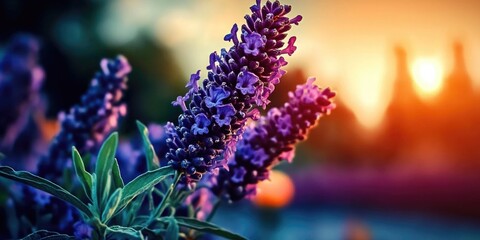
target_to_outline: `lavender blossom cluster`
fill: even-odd
[[[313,84],[315,78],[309,78],[306,84],[299,85],[294,92],[289,92],[289,100],[283,107],[271,109],[266,116],[261,118],[256,125],[247,129],[243,135],[243,139],[237,144],[237,149],[236,153],[229,162],[229,170],[221,169],[218,175],[213,180],[213,185],[211,189],[217,196],[224,197],[232,201],[237,201],[251,195],[255,194],[256,190],[256,186],[258,182],[268,179],[270,170],[275,164],[284,159],[290,161],[293,159],[294,147],[296,143],[305,139],[309,129],[313,128],[320,117],[328,113],[335,107],[331,100],[335,95],[329,88],[321,89],[317,86]]]
[[[226,165],[230,155],[234,152],[236,143],[243,132],[247,119],[257,119],[259,115],[258,106],[265,108],[269,102],[268,98],[285,72],[282,67],[288,64],[281,55],[286,54],[291,55],[297,49],[294,45],[296,37],[291,37],[286,45],[284,41],[293,24],[297,24],[302,20],[301,16],[290,18],[286,16],[291,10],[290,5],[282,5],[278,1],[272,2],[268,1],[262,7],[259,0],[251,8],[252,14],[245,16],[246,24],[242,25],[240,37],[237,35],[238,27],[235,23],[232,28],[230,33],[225,36],[225,41],[231,41],[234,45],[228,50],[222,49],[220,56],[215,52],[210,55],[210,63],[208,67],[208,78],[203,81],[202,87],[198,86],[197,82],[200,78],[199,71],[192,75],[188,84],[189,92],[184,96],[178,97],[174,104],[180,106],[184,112],[179,116],[177,125],[170,123],[166,125],[168,137],[167,142],[169,149],[166,155],[169,164],[184,175],[183,181],[189,183],[199,181],[203,174]]]
[[[50,180],[61,182],[62,174],[66,167],[70,168],[72,164],[71,157],[71,149],[74,145],[81,154],[92,153],[97,150],[107,135],[116,129],[118,125],[119,118],[126,115],[126,105],[123,101],[124,92],[127,88],[127,75],[131,72],[131,67],[125,57],[120,56],[112,60],[104,59],[100,62],[101,71],[96,73],[87,91],[81,98],[80,104],[73,106],[68,113],[61,113],[59,117],[61,124],[61,130],[53,140],[49,148],[47,157],[41,159],[38,165],[38,174]]]
[[[21,168],[31,168],[29,162],[30,154],[27,154],[36,146],[31,139],[34,135],[39,133],[36,124],[32,121],[33,116],[41,103],[39,94],[44,78],[44,71],[38,62],[38,58],[40,47],[39,41],[34,37],[28,34],[19,34],[14,36],[6,47],[4,55],[0,62],[0,95],[3,99],[0,102],[0,151],[8,155],[7,161],[10,165]]]

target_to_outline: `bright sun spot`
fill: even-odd
[[[433,59],[417,59],[413,64],[411,69],[413,78],[416,84],[417,89],[421,96],[428,95],[434,95],[440,90],[442,83],[443,72],[439,62]]]

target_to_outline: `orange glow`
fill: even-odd
[[[411,72],[412,70],[412,75],[415,82],[417,91],[419,92],[420,96],[430,96],[438,93],[441,88],[442,84],[443,72],[441,67],[439,63],[434,59],[430,59],[422,58],[417,60],[413,62]]]
[[[259,183],[258,186],[257,195],[251,200],[259,206],[267,207],[280,208],[285,206],[290,203],[294,195],[294,185],[292,181],[288,175],[280,171],[273,170],[270,174],[270,179]]]

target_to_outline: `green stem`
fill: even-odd
[[[151,225],[155,220],[157,217],[158,216],[159,218],[167,206],[168,201],[169,203],[170,198],[176,187],[182,175],[181,173],[177,172],[175,172],[174,180],[173,181],[164,197],[161,202],[150,216],[150,217],[146,225],[147,226]]]

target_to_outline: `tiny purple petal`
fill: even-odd
[[[290,24],[293,24],[298,25],[299,23],[303,18],[301,15],[299,15],[291,19],[290,20]]]
[[[270,157],[264,152],[266,151],[262,148],[258,149],[253,151],[253,157],[251,161],[252,164],[258,167],[262,167],[264,164],[264,162]]]
[[[291,37],[288,42],[288,46],[283,50],[282,49],[281,54],[285,54],[285,53],[289,55],[290,56],[294,53],[297,48],[298,47],[294,46],[295,40],[296,42],[296,37]]]
[[[182,96],[178,96],[176,100],[177,101],[172,101],[172,105],[175,106],[180,106],[184,112],[187,111],[187,108],[185,103],[186,97]]]
[[[195,92],[197,92],[199,87],[197,82],[200,78],[200,71],[199,69],[196,73],[192,74],[191,75],[190,79],[186,86],[188,88],[189,88]]]
[[[251,32],[253,33],[249,33],[244,37],[245,41],[246,42],[241,44],[245,53],[246,54],[250,54],[254,56],[258,55],[260,50],[259,49],[265,46],[265,41],[260,34],[259,34],[255,32]]]
[[[205,103],[208,108],[212,108],[218,106],[222,104],[222,100],[226,99],[231,94],[222,87],[216,87],[212,86],[214,87],[209,88],[209,97],[208,95],[205,99]]]
[[[291,120],[290,115],[283,115],[285,116],[280,116],[277,121],[278,132],[282,134],[284,136],[288,136],[290,133],[291,125],[292,121]]]
[[[211,122],[204,113],[201,113],[195,116],[195,124],[193,124],[192,128],[193,132],[195,135],[199,135],[208,133],[208,126],[210,126]]]
[[[220,126],[224,126],[229,125],[231,121],[231,116],[232,118],[235,114],[235,109],[232,104],[224,104],[226,105],[221,105],[217,107],[217,114],[213,115],[213,117],[218,125]]]
[[[255,93],[255,89],[254,85],[259,81],[259,77],[256,75],[248,71],[244,70],[245,71],[240,72],[237,77],[238,81],[236,85],[236,88],[240,90],[244,95],[248,94],[252,94]]]
[[[245,168],[244,167],[241,167],[233,169],[233,174],[232,179],[231,177],[232,182],[236,183],[240,183],[244,181],[244,178],[247,172]]]
[[[209,56],[209,64],[206,68],[208,69],[206,70],[211,70],[212,72],[216,72],[217,67],[216,64],[215,64],[218,59],[218,56],[215,50],[214,52],[212,52]]]

